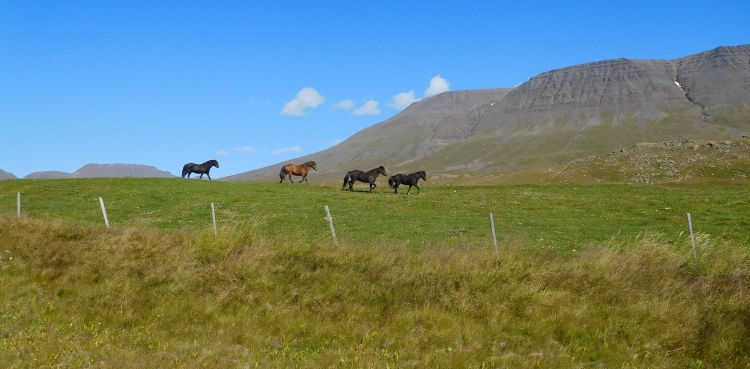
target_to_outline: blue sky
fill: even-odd
[[[501,1],[444,2],[238,1],[0,1],[0,168],[21,177],[35,171],[54,170],[72,172],[89,163],[126,163],[151,165],[179,176],[182,164],[217,159],[222,167],[211,170],[215,178],[232,175],[326,149],[364,128],[397,114],[405,103],[448,89],[453,90],[512,87],[541,72],[577,64],[613,58],[673,59],[721,46],[750,44],[750,1],[593,1],[589,2]]]

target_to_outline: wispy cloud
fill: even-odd
[[[425,92],[425,97],[429,97],[444,92],[451,90],[449,89],[450,83],[444,78],[442,78],[439,74],[431,79],[430,85]]]
[[[379,103],[374,100],[370,100],[352,112],[352,115],[358,116],[367,115],[376,115],[382,110],[378,108]]]
[[[309,108],[315,108],[324,102],[326,98],[322,96],[313,88],[308,87],[302,89],[297,93],[296,98],[286,103],[280,114],[280,115],[301,116],[305,115],[305,110]]]
[[[394,108],[401,110],[407,107],[414,102],[419,101],[415,96],[415,92],[413,90],[408,92],[402,92],[398,94],[393,96],[392,101],[388,105]]]
[[[253,98],[249,98],[248,101],[251,105],[256,106],[268,106],[270,102],[266,101],[259,101]]]
[[[299,146],[293,146],[291,147],[286,147],[278,149],[273,150],[272,153],[274,155],[278,155],[287,152],[301,152],[301,147]]]
[[[237,148],[233,149],[236,151],[243,152],[255,152],[259,151],[255,148],[248,146],[244,146],[242,147]]]
[[[334,107],[339,109],[346,110],[350,110],[354,108],[354,102],[351,100],[344,100],[340,102],[333,104]]]
[[[220,150],[216,152],[216,155],[228,155],[229,153],[227,151],[223,150]]]

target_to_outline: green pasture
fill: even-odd
[[[0,213],[12,214],[16,213],[16,193],[22,192],[22,216],[40,219],[62,219],[67,221],[104,225],[98,198],[104,198],[110,224],[114,227],[145,227],[171,231],[211,229],[210,202],[215,204],[219,228],[252,226],[270,240],[304,239],[323,241],[331,237],[323,206],[329,205],[339,242],[352,245],[398,244],[414,250],[435,243],[451,245],[492,245],[489,214],[493,213],[498,241],[532,241],[535,246],[569,251],[583,244],[613,238],[631,238],[646,233],[661,233],[670,243],[686,243],[688,238],[686,213],[691,213],[694,231],[720,239],[747,244],[750,237],[750,186],[696,186],[664,187],[602,184],[570,185],[457,186],[432,186],[429,181],[423,185],[421,193],[407,196],[405,187],[397,196],[383,181],[373,193],[369,193],[365,184],[357,184],[353,193],[334,186],[268,183],[254,184],[199,180],[117,178],[109,179],[17,180],[0,181]]]

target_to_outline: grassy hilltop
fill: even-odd
[[[353,194],[336,186],[227,183],[176,179],[124,179],[13,180],[0,182],[0,338],[0,361],[14,367],[519,367],[742,367],[750,365],[750,292],[750,222],[748,211],[750,187],[744,178],[706,184],[665,187],[604,184],[485,186],[435,186],[428,180],[419,195],[394,195],[384,182],[370,195],[361,184]],[[692,214],[699,259],[693,260],[684,213]],[[340,245],[333,245],[323,206],[330,206]],[[487,217],[494,213],[500,252],[496,258]],[[112,228],[105,230],[98,201],[100,195],[105,201]],[[211,228],[210,202],[217,204],[218,238]],[[16,192],[22,192],[23,219],[15,219]]]

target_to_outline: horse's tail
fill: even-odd
[[[183,178],[188,174],[188,170],[189,164],[185,164],[183,167],[182,172],[182,178]]]
[[[388,179],[388,183],[390,187],[391,188],[393,189],[395,185],[395,182],[394,177],[392,177]]]
[[[350,178],[351,171],[349,172],[347,172],[344,178],[342,188],[343,190],[346,186],[346,185]]]
[[[280,170],[279,177],[280,175],[281,182],[279,183],[283,182],[284,179],[286,174],[285,166],[282,166]]]

